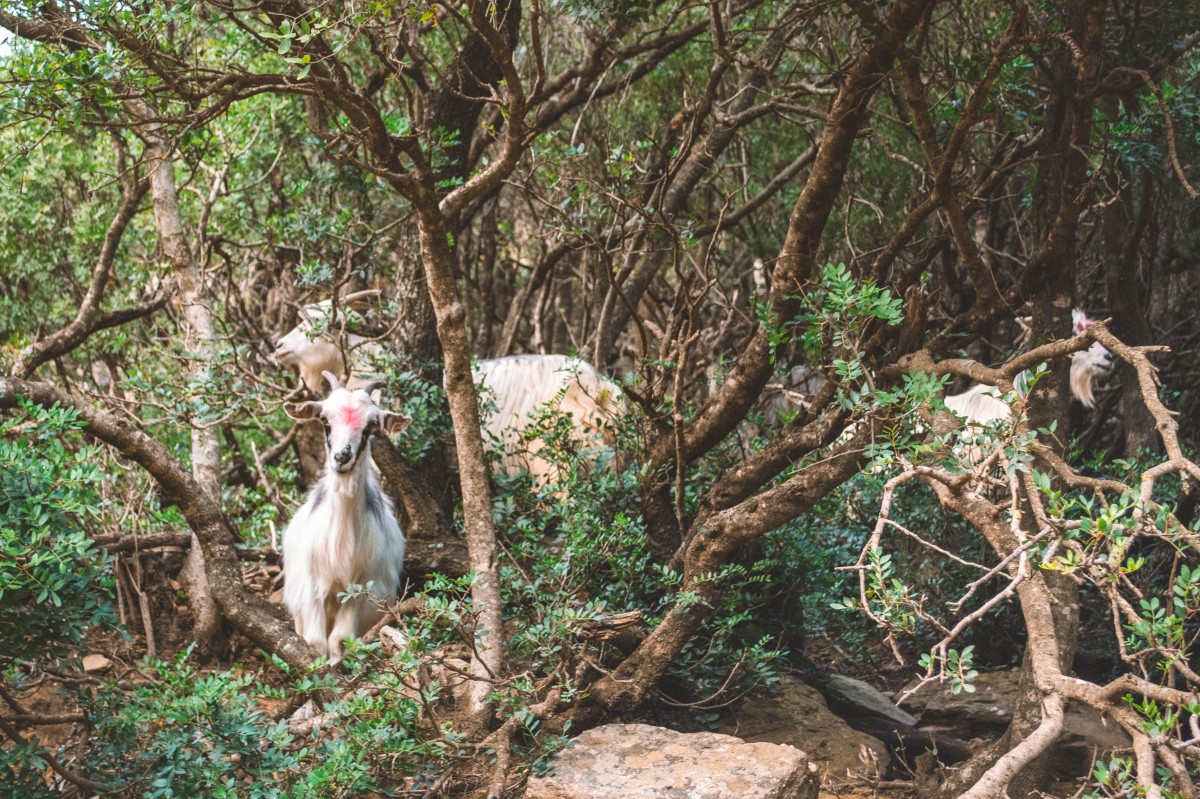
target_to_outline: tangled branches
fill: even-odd
[[[1046,442],[1053,430],[1030,430],[1024,400],[1010,394],[1014,415],[990,428],[973,463],[946,456],[958,431],[900,452],[890,465],[899,471],[885,483],[878,520],[857,564],[860,605],[890,636],[924,622],[940,637],[921,660],[924,670],[919,686],[948,679],[956,693],[973,678],[971,648],[954,648],[970,626],[1015,597],[1019,600],[1028,635],[1026,664],[1039,697],[1036,728],[1021,743],[993,761],[964,796],[993,796],[1059,737],[1066,703],[1086,703],[1117,722],[1132,739],[1132,762],[1122,756],[1101,771],[1103,788],[1116,793],[1135,786],[1147,796],[1196,795],[1186,761],[1200,755],[1200,675],[1189,662],[1198,634],[1193,620],[1200,609],[1200,537],[1176,518],[1168,499],[1170,478],[1200,479],[1200,468],[1181,451],[1176,422],[1159,397],[1156,369],[1147,356],[1163,348],[1126,346],[1099,323],[1074,342],[1049,343],[992,370],[969,361],[934,362],[921,352],[912,364],[937,374],[967,375],[1010,390],[1015,373],[1035,363],[1099,341],[1136,370],[1144,404],[1154,418],[1167,456],[1119,480],[1088,476],[1077,471]],[[1068,580],[1070,595],[1096,596],[1107,605],[1125,673],[1103,685],[1070,675],[1074,644],[1055,624],[1063,592],[1055,589],[1054,580]],[[960,597],[938,610],[896,578],[883,544],[887,532],[895,531],[979,574]],[[928,486],[942,508],[964,518],[986,541],[991,563],[974,563],[936,544],[892,519],[899,487],[912,481]],[[1169,559],[1169,568],[1143,568],[1150,559]]]

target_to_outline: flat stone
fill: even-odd
[[[551,761],[552,775],[530,778],[525,795],[526,799],[770,799],[816,799],[819,782],[815,766],[809,763],[806,754],[791,746],[767,743],[747,743],[731,736],[714,733],[687,734],[643,724],[613,724],[586,731]]]
[[[855,730],[830,710],[820,692],[792,675],[783,675],[778,683],[769,690],[757,690],[738,706],[720,728],[720,732],[737,736],[747,741],[786,744],[799,748],[833,782],[843,782],[851,775],[878,776],[879,767],[887,767],[889,757],[886,746],[876,738]]]
[[[84,672],[89,673],[101,672],[109,668],[112,664],[111,660],[101,654],[87,654],[82,659],[82,664]]]
[[[909,713],[897,707],[892,700],[870,684],[858,679],[833,674],[828,677],[828,688],[842,703],[874,714],[900,725],[911,727],[917,725],[917,720]]]
[[[952,694],[950,681],[923,686],[903,703],[912,710],[920,717],[921,725],[960,730],[960,737],[985,737],[1003,732],[1011,721],[1014,709],[1020,694],[1020,670],[1008,669],[981,673],[970,682],[975,691]],[[915,680],[904,688],[905,693],[920,682]]]

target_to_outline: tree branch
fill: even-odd
[[[113,447],[145,469],[167,493],[176,498],[180,509],[203,548],[205,566],[212,594],[227,619],[257,645],[297,667],[308,666],[314,658],[313,652],[286,622],[276,618],[269,604],[244,587],[234,533],[219,505],[163,445],[125,420],[99,409],[47,383],[0,377],[0,408],[15,408],[20,397],[44,406],[57,405],[76,410],[88,434]]]

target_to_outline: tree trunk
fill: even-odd
[[[1106,291],[1108,308],[1113,319],[1111,329],[1123,342],[1135,346],[1152,344],[1152,335],[1146,315],[1146,298],[1138,254],[1139,245],[1144,235],[1155,199],[1156,184],[1150,175],[1144,177],[1144,189],[1139,208],[1134,200],[1134,187],[1126,170],[1118,163],[1116,168],[1121,184],[1116,201],[1107,205],[1103,212],[1102,233],[1107,256],[1106,273]],[[1121,386],[1120,415],[1123,425],[1124,457],[1133,457],[1141,450],[1161,451],[1161,443],[1153,418],[1142,400],[1133,367],[1120,361],[1113,379]]]
[[[1030,267],[1042,270],[1031,298],[1035,342],[1070,336],[1076,270],[1075,241],[1087,191],[1087,148],[1092,130],[1090,84],[1098,69],[1106,6],[1098,0],[1078,0],[1067,12],[1073,39],[1081,44],[1081,55],[1064,50],[1055,57],[1054,83],[1047,113],[1048,138],[1042,152],[1034,195],[1035,218],[1043,220],[1038,238],[1040,245]],[[1069,672],[1078,643],[1079,599],[1077,586],[1062,573],[1038,573],[1039,590],[1019,590],[1024,618],[1038,620],[1040,627],[1027,624],[1028,638],[1022,666],[1021,693],[1008,731],[995,745],[987,747],[956,772],[938,791],[939,797],[971,796],[981,796],[984,784],[1002,770],[1009,796],[1021,798],[1045,783],[1049,763],[1043,755],[1055,741],[1061,726],[1062,699],[1057,698],[1057,727],[1037,671],[1051,653],[1060,671]],[[1051,364],[1051,371],[1040,379],[1028,402],[1029,427],[1033,430],[1055,426],[1057,434],[1042,442],[1061,453],[1067,434],[1066,420],[1070,401],[1068,361]],[[1024,507],[1024,524],[1035,525],[1032,509]],[[1028,755],[1031,740],[1043,748],[1033,756]],[[1015,757],[1020,766],[1006,770]]]
[[[202,274],[188,245],[179,205],[174,172],[173,144],[164,137],[161,123],[152,123],[143,126],[146,159],[149,165],[153,212],[163,256],[169,264],[176,289],[176,302],[184,322],[183,349],[192,354],[188,368],[188,379],[199,385],[208,385],[216,379],[212,371],[216,348],[216,332],[210,296]],[[221,612],[213,598],[207,579],[202,549],[195,533],[181,577],[194,615],[194,637],[202,653],[213,654],[225,646]],[[193,419],[191,435],[192,469],[194,478],[219,507],[221,502],[220,449],[219,432],[216,426],[202,426]],[[134,112],[142,119],[153,119],[155,115],[149,107],[137,107]]]
[[[470,673],[473,680],[470,698],[470,714],[475,725],[482,727],[490,722],[490,710],[485,698],[502,671],[503,626],[496,539],[492,521],[492,504],[488,469],[484,454],[476,389],[471,374],[471,349],[465,326],[465,313],[456,285],[446,230],[435,198],[429,197],[418,207],[421,248],[429,294],[436,315],[437,333],[444,354],[446,391],[453,425],[462,486],[463,510],[471,567],[476,576],[472,589],[472,598],[478,617]]]
[[[395,297],[398,307],[398,322],[394,336],[394,350],[410,362],[406,365],[433,381],[441,380],[438,366],[442,358],[442,348],[438,337],[434,309],[428,290],[419,234],[413,231],[409,234],[398,237],[395,252]]]

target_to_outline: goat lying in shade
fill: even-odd
[[[1095,407],[1095,388],[1098,382],[1112,372],[1114,361],[1112,353],[1099,342],[1094,342],[1088,349],[1072,354],[1070,381],[1072,393],[1086,408]],[[976,385],[961,393],[945,397],[945,403],[948,408],[969,423],[981,425],[1008,418],[1011,414],[1011,409],[1001,398],[999,390],[995,386]],[[1093,322],[1081,311],[1077,309],[1073,311],[1073,327],[1075,336],[1081,335]],[[1018,393],[1023,397],[1028,389],[1028,373],[1022,373],[1014,383]]]
[[[370,439],[377,434],[397,434],[408,422],[406,417],[379,408],[370,398],[374,385],[355,390],[344,388],[332,373],[323,374],[332,389],[326,400],[285,405],[285,411],[300,422],[321,422],[325,425],[326,471],[286,528],[283,545],[284,603],[294,619],[296,632],[319,653],[336,663],[342,655],[342,641],[370,627],[379,617],[378,602],[396,596],[400,585],[406,541],[395,517],[392,502],[381,490],[370,460]],[[352,585],[364,588],[343,603],[338,595]]]
[[[613,439],[610,423],[626,411],[625,399],[620,387],[580,358],[555,354],[529,354],[477,361],[473,369],[473,379],[484,399],[481,417],[485,447],[503,452],[499,468],[508,475],[526,468],[539,486],[552,484],[556,466],[540,454],[542,442],[534,440],[526,448],[521,442],[542,411],[571,415],[574,425],[572,441],[583,453],[594,455],[607,451],[611,459]],[[382,351],[378,343],[347,333],[342,346],[334,337],[335,325],[320,324],[330,318],[331,307],[327,301],[305,307],[300,324],[279,340],[274,356],[283,365],[296,367],[305,386],[316,395],[321,391],[320,375],[324,372],[347,376],[346,384],[353,389],[378,377],[372,371]],[[352,368],[347,369],[346,352]]]

